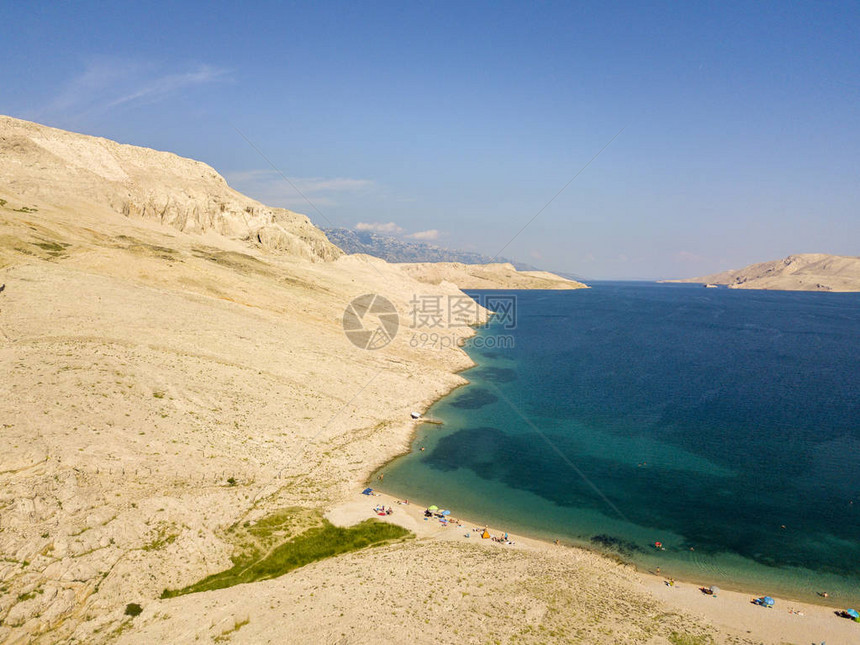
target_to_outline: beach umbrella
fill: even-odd
[[[844,612],[849,615],[851,618],[856,619],[860,618],[860,613],[854,609],[848,609]]]
[[[436,511],[438,510],[438,506],[434,505],[432,505],[428,507],[428,510],[432,511]]]
[[[443,510],[441,514],[444,516],[447,516],[451,514],[450,510]]]
[[[716,595],[720,590],[718,586],[710,586],[709,589],[713,595]]]
[[[765,596],[762,600],[762,603],[764,606],[771,607],[773,606],[775,602],[773,598],[769,596]]]

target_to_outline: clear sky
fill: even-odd
[[[235,187],[267,203],[305,212],[320,226],[379,226],[446,246],[508,256],[546,268],[594,278],[650,278],[694,276],[805,251],[860,255],[860,2],[548,2],[544,3],[408,2],[327,3],[121,2],[35,3],[2,1],[0,8],[0,113],[192,157],[213,165]],[[611,140],[611,144],[512,242],[517,232]],[[303,192],[312,206],[273,170],[262,154]]]

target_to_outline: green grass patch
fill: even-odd
[[[350,528],[339,528],[322,518],[318,512],[304,509],[289,509],[269,516],[252,525],[237,525],[228,530],[226,537],[236,544],[236,552],[232,558],[233,566],[228,570],[209,576],[198,582],[182,589],[174,590],[165,589],[160,598],[168,598],[193,593],[231,587],[236,585],[275,578],[313,562],[338,555],[411,537],[411,532],[398,526],[370,519]]]
[[[177,539],[178,535],[174,534],[166,535],[160,534],[155,539],[142,547],[144,551],[155,551],[160,550],[171,544]]]
[[[713,639],[708,635],[697,635],[683,634],[676,632],[672,632],[668,637],[669,642],[673,645],[713,645]]]
[[[238,631],[243,627],[249,623],[251,619],[245,619],[235,623],[233,627],[221,633],[220,635],[213,638],[213,642],[218,643],[225,642],[231,640],[231,635]]]
[[[56,242],[45,240],[36,242],[32,242],[31,245],[41,249],[42,253],[27,253],[33,255],[47,256],[47,259],[52,259],[64,257],[66,251],[70,246],[70,244],[60,242]]]

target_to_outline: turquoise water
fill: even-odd
[[[497,323],[479,332],[478,345],[466,348],[478,365],[463,374],[471,382],[434,405],[429,413],[445,425],[423,425],[417,433],[412,452],[385,467],[384,491],[425,503],[434,503],[498,528],[587,545],[615,553],[647,570],[660,566],[665,574],[724,587],[808,599],[826,589],[836,603],[860,603],[860,298],[854,294],[796,293],[705,289],[699,286],[605,283],[574,292],[517,292],[516,329]],[[479,299],[496,292],[474,292]]]

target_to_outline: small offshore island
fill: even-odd
[[[409,412],[425,410],[466,381],[460,373],[474,364],[457,343],[442,348],[415,346],[402,331],[386,347],[370,352],[349,341],[342,326],[345,306],[364,294],[382,294],[404,315],[415,293],[435,298],[463,297],[460,287],[582,289],[580,282],[499,267],[397,265],[363,255],[347,256],[302,214],[266,206],[237,192],[210,166],[178,156],[0,116],[0,354],[3,366],[0,549],[0,640],[7,642],[412,642],[767,643],[856,640],[859,625],[835,617],[831,606],[778,601],[773,611],[750,604],[748,595],[729,592],[707,597],[692,584],[665,585],[663,580],[585,550],[511,535],[512,545],[461,536],[480,525],[459,516],[461,529],[423,521],[423,508],[360,492],[376,468],[408,450],[417,425]],[[465,325],[449,331],[462,342],[476,333]],[[485,322],[488,312],[477,307],[468,324]],[[372,509],[380,503],[394,512],[380,517]]]

